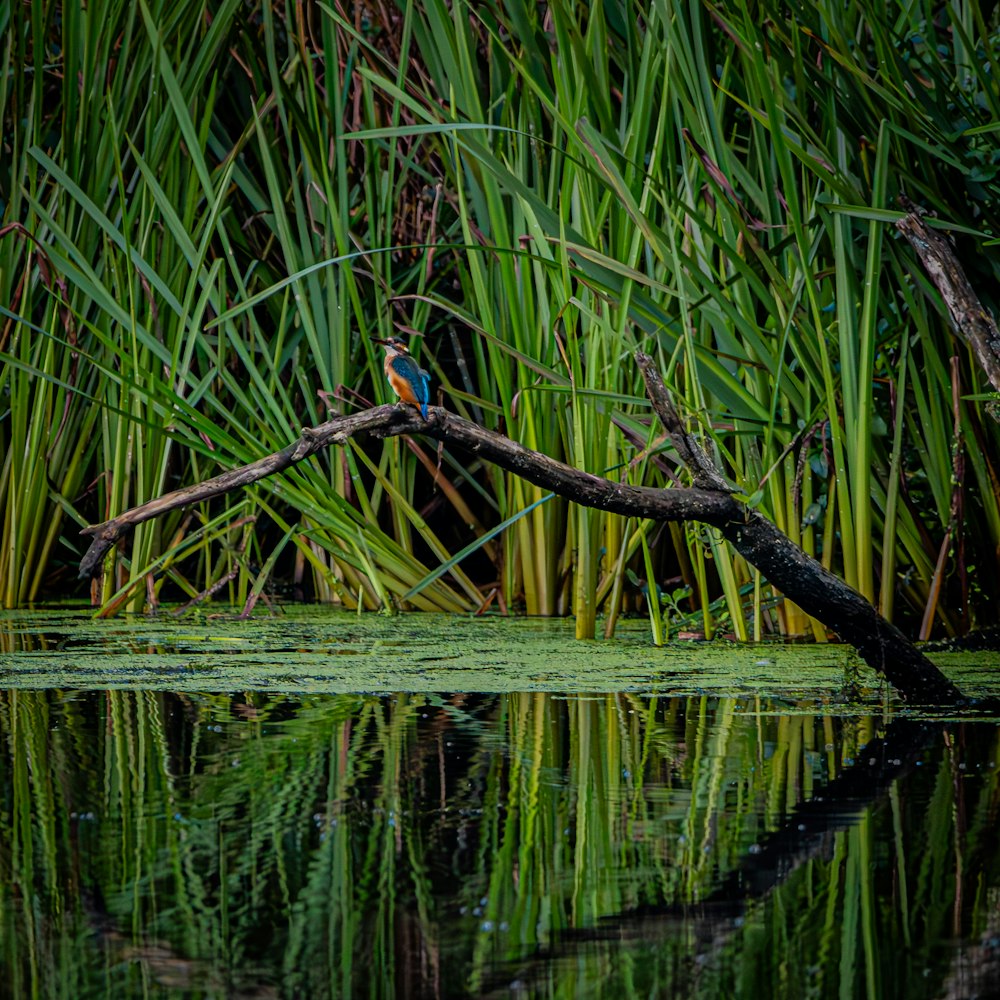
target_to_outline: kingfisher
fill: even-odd
[[[421,367],[411,355],[405,342],[401,338],[391,337],[383,339],[372,337],[372,341],[383,346],[385,351],[384,372],[391,387],[399,399],[416,407],[424,419],[428,419],[429,388],[430,374]]]

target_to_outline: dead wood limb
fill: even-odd
[[[138,524],[176,508],[199,502],[253,483],[297,463],[332,444],[341,444],[354,435],[366,433],[381,437],[420,433],[463,449],[578,504],[628,516],[666,521],[698,521],[716,528],[750,564],[759,569],[772,585],[856,648],[869,665],[882,673],[907,699],[949,705],[963,700],[959,691],[893,626],[882,618],[867,601],[794,544],[770,522],[735,499],[719,470],[685,429],[650,357],[637,355],[650,398],[695,482],[695,487],[664,489],[627,485],[572,468],[438,407],[431,407],[426,421],[411,405],[385,405],[347,416],[338,416],[316,427],[304,429],[300,438],[278,452],[194,486],[156,498],[102,524],[84,530],[94,538],[80,565],[82,577],[97,575],[105,555],[115,542]]]
[[[895,225],[909,242],[944,300],[953,324],[959,334],[972,348],[977,360],[995,390],[1000,392],[1000,330],[992,317],[983,306],[967,277],[948,239],[926,225],[916,205],[907,199],[901,197],[900,202],[907,212]]]
[[[368,433],[380,438],[420,433],[465,449],[529,481],[583,505],[625,515],[668,521],[697,520],[716,525],[741,513],[741,506],[725,493],[696,489],[668,490],[622,484],[572,468],[438,407],[430,407],[426,422],[413,407],[399,404],[381,406],[346,416],[339,416],[314,427],[303,429],[300,438],[279,451],[205,481],[155,498],[103,523],[82,530],[94,537],[79,566],[82,579],[99,574],[103,558],[115,542],[141,523],[181,507],[201,502],[249,485],[285,469],[331,445],[342,444],[355,435]]]
[[[714,462],[702,448],[696,438],[687,431],[663,382],[662,377],[650,356],[638,352],[636,359],[644,379],[648,396],[658,417],[670,438],[679,457],[690,473],[696,487],[728,493],[733,491]]]

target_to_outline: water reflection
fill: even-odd
[[[874,718],[772,712],[766,702],[726,699],[517,695],[282,696],[0,691],[0,950],[11,995],[78,998],[96,994],[223,997],[496,996],[962,996],[985,992],[1000,970],[1000,847],[996,838],[998,726],[982,724],[896,725],[885,744]]]

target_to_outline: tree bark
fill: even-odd
[[[721,473],[682,424],[651,358],[636,355],[651,399],[695,485],[689,488],[663,489],[628,485],[578,470],[438,407],[431,407],[426,421],[412,405],[386,405],[331,420],[303,431],[298,441],[253,463],[149,501],[103,523],[83,530],[93,538],[80,566],[81,578],[98,575],[104,557],[117,540],[141,523],[169,511],[244,487],[301,461],[324,448],[365,432],[381,438],[405,434],[422,434],[469,451],[529,481],[581,505],[629,516],[666,521],[698,521],[718,529],[740,554],[786,596],[849,643],[907,699],[925,703],[954,704],[963,700],[960,692],[898,629],[882,618],[864,598],[794,544],[769,521],[734,498]]]
[[[1000,331],[997,324],[978,298],[947,238],[926,225],[918,208],[909,199],[901,198],[901,203],[908,213],[895,224],[909,242],[943,298],[956,331],[970,345],[980,365],[995,390],[1000,393]],[[996,406],[989,408],[994,417],[1000,418]]]

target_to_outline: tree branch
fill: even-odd
[[[895,224],[909,242],[944,300],[955,328],[972,348],[980,365],[996,391],[1000,392],[1000,330],[977,296],[947,238],[926,225],[917,206],[907,198],[899,199],[907,214]]]
[[[750,564],[756,567],[776,588],[855,647],[867,663],[886,676],[905,698],[950,705],[963,700],[959,691],[897,629],[881,617],[865,599],[804,552],[761,515],[734,499],[724,478],[694,437],[686,432],[652,359],[640,353],[637,357],[652,402],[695,482],[695,487],[663,489],[623,484],[572,468],[438,407],[431,407],[426,421],[412,405],[386,405],[334,419],[303,431],[299,439],[278,452],[194,486],[183,488],[134,508],[102,524],[84,530],[94,538],[80,565],[81,577],[99,574],[103,558],[116,541],[139,524],[169,511],[249,485],[301,461],[331,444],[341,444],[361,432],[383,437],[419,433],[465,449],[529,481],[581,505],[629,516],[666,521],[698,521],[716,528]]]
[[[737,552],[783,594],[858,650],[865,661],[889,680],[906,697],[923,699],[948,705],[962,699],[959,691],[898,629],[882,617],[866,599],[795,544],[773,524],[756,511],[741,505],[739,515],[716,525]],[[688,464],[694,478],[722,480],[721,474],[695,439],[685,434],[673,402],[652,359],[642,353],[636,356],[650,400],[676,445],[680,433],[687,439],[679,455],[689,454]]]
[[[430,407],[427,421],[411,406],[397,404],[381,406],[346,416],[339,416],[314,427],[302,429],[301,437],[281,450],[249,464],[188,487],[181,488],[133,508],[105,522],[81,530],[94,537],[79,566],[81,579],[98,575],[103,558],[116,541],[142,523],[173,510],[219,496],[273,475],[332,445],[343,444],[350,438],[366,432],[380,438],[419,433],[459,446],[531,482],[581,504],[619,514],[669,521],[697,520],[717,525],[740,513],[740,505],[725,494],[703,490],[669,490],[621,484],[576,469],[531,450],[510,439],[438,407]]]
[[[721,472],[694,436],[688,433],[663,382],[661,374],[650,357],[638,352],[636,359],[644,379],[648,395],[655,411],[668,434],[683,464],[688,468],[696,487],[728,493],[732,492]]]

